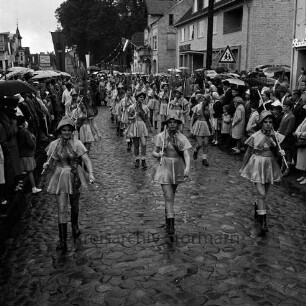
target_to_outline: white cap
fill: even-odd
[[[273,106],[282,106],[281,102],[278,100],[277,100],[273,102],[272,105]]]

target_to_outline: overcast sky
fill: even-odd
[[[54,51],[50,32],[55,31],[57,27],[57,21],[55,17],[55,10],[65,0],[0,0],[0,32],[10,32],[15,33],[17,26],[17,19],[20,33],[22,37],[22,47],[30,47],[30,52],[33,53],[45,52],[50,51],[48,52]]]

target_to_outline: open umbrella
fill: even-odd
[[[263,69],[263,72],[266,74],[270,74],[282,72],[290,72],[290,68],[286,66],[275,66],[271,67],[268,67]]]
[[[182,70],[189,70],[191,68],[185,67],[180,67],[177,69]]]
[[[100,71],[101,69],[99,67],[95,66],[90,66],[86,69],[89,70],[96,71]]]
[[[34,77],[31,79],[38,79],[49,78],[56,77],[60,76],[60,74],[52,70],[39,70],[34,72]]]
[[[26,82],[15,80],[8,80],[6,81],[0,81],[0,96],[12,96],[19,93],[21,94],[24,93],[35,92],[37,91],[35,87],[32,86]]]
[[[173,73],[177,73],[181,72],[181,70],[173,68],[168,69],[166,70],[171,73],[172,72]]]
[[[8,79],[9,79],[17,75],[23,76],[24,75],[28,73],[32,75],[33,75],[34,71],[35,70],[28,68],[24,68],[26,69],[19,70],[15,70],[10,72],[5,75],[5,78]],[[22,68],[20,67],[15,67],[18,68]]]
[[[61,76],[70,77],[72,76],[68,73],[66,72],[60,72],[59,73]]]
[[[230,79],[226,79],[230,84],[240,86],[246,86],[245,82],[239,79],[229,78]]]

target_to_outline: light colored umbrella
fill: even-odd
[[[180,67],[177,69],[182,70],[189,70],[191,68],[185,67]]]
[[[178,73],[182,71],[179,69],[171,68],[166,70],[171,73],[171,72],[174,73]]]
[[[69,73],[65,72],[60,72],[58,73],[62,76],[71,77],[71,75]]]
[[[240,86],[244,86],[246,85],[245,82],[239,79],[229,78],[230,79],[226,79],[230,84]]]
[[[34,72],[34,70],[29,68],[25,68],[26,69],[20,69],[22,70],[16,69],[6,74],[5,77],[7,79],[9,79],[16,75],[21,75],[21,76],[25,74],[29,73],[33,74]],[[24,67],[15,67],[18,68],[22,68]]]
[[[201,72],[205,70],[204,68],[198,68],[200,69],[196,69],[195,72]]]
[[[38,79],[49,78],[56,77],[60,76],[60,74],[52,70],[39,70],[34,72],[34,77],[31,79]]]
[[[29,70],[29,68],[25,67],[12,67],[6,70],[9,72],[13,72],[18,71],[21,72],[19,71]]]

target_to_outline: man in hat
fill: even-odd
[[[175,96],[173,100],[169,102],[168,109],[168,115],[176,115],[182,122],[181,126],[181,130],[183,131],[186,118],[185,117],[187,116],[188,112],[188,101],[184,98],[183,94],[183,90],[182,86],[177,87],[174,92]]]

